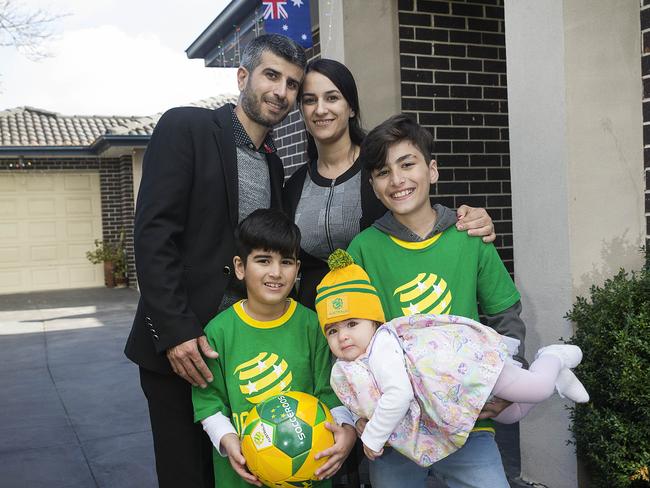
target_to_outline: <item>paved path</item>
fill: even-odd
[[[144,398],[138,384],[136,367],[125,358],[122,352],[137,302],[137,292],[132,289],[97,289],[0,296],[0,450],[0,486],[8,488],[139,487],[156,487],[150,430]]]
[[[139,296],[135,290],[97,288],[0,296],[0,486],[4,488],[151,488],[156,486],[150,429],[145,400],[138,384],[137,367],[128,361],[122,352]],[[518,461],[517,431],[507,427],[498,433],[507,471],[515,474]]]

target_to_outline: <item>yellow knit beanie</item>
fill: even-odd
[[[328,264],[331,270],[322,280],[317,287],[317,293],[315,305],[321,328],[324,331],[326,325],[352,318],[372,320],[381,323],[385,323],[385,317],[377,291],[371,283],[367,273],[359,266],[355,264],[351,256],[345,251],[337,249],[328,257]]]

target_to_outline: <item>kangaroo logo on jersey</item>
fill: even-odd
[[[292,373],[288,366],[287,362],[274,353],[262,352],[255,357],[241,364],[235,369],[233,374],[238,375],[240,391],[250,403],[257,404],[272,396],[276,395],[289,390],[292,382]]]
[[[440,314],[451,314],[452,293],[444,279],[432,273],[420,273],[414,279],[395,289],[393,296],[398,296],[402,311],[405,316],[421,313]]]

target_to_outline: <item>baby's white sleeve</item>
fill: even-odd
[[[372,417],[367,424],[361,438],[363,443],[374,451],[380,451],[390,436],[407,412],[414,395],[406,369],[403,352],[396,338],[387,331],[380,331],[375,339],[369,361],[370,370],[381,393],[380,399]]]

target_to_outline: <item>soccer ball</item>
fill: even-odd
[[[329,409],[314,396],[300,392],[290,391],[271,397],[257,405],[248,413],[243,429],[241,448],[249,469],[261,482],[270,487],[304,487],[311,486],[315,471],[326,462],[327,458],[314,459],[315,454],[334,445],[334,436],[325,426],[325,422],[334,422]]]

